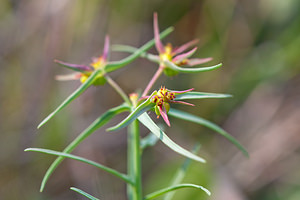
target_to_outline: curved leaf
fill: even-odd
[[[152,193],[145,196],[144,200],[148,200],[153,199],[168,192],[179,189],[184,188],[195,188],[200,189],[206,193],[206,194],[210,196],[211,195],[210,191],[202,186],[201,186],[194,184],[180,184],[178,185],[177,185],[165,188]]]
[[[56,114],[71,102],[83,93],[89,86],[93,84],[93,83],[97,78],[97,76],[102,72],[99,70],[95,70],[84,83],[76,90],[66,99],[51,113],[38,125],[38,129],[39,128],[45,124],[48,121]]]
[[[141,138],[140,144],[140,148],[143,150],[148,147],[153,146],[156,144],[159,139],[158,137],[157,137],[153,134],[149,133],[147,136],[142,139]]]
[[[86,197],[91,200],[99,200],[99,199],[81,190],[77,188],[73,187],[70,188],[70,189]]]
[[[180,67],[176,65],[173,62],[166,60],[165,59],[164,63],[166,66],[178,72],[189,73],[195,73],[200,72],[211,71],[218,68],[222,66],[222,63],[220,63],[220,64],[208,67],[194,68],[186,68]]]
[[[176,95],[175,100],[181,100],[192,99],[196,99],[213,98],[228,98],[232,97],[232,95],[226,94],[211,93],[199,92],[188,92],[184,93]]]
[[[206,161],[202,158],[188,151],[177,144],[170,139],[151,119],[148,114],[144,113],[137,119],[143,124],[157,137],[167,146],[174,151],[186,157],[190,158],[199,162],[205,163]]]
[[[81,142],[98,129],[102,126],[109,122],[114,116],[130,109],[124,104],[121,105],[116,107],[109,110],[98,118],[87,128],[74,139],[63,151],[65,153],[69,153],[73,151]],[[44,187],[48,180],[51,175],[58,166],[64,159],[64,157],[58,157],[51,165],[48,169],[43,179],[41,184],[40,191],[43,191]]]
[[[151,104],[151,99],[157,92],[158,91],[154,91],[147,99],[146,101],[145,101],[141,104],[133,111],[122,121],[118,124],[114,126],[107,129],[105,130],[109,131],[113,131],[118,130],[125,127],[135,120],[136,119],[145,112],[152,108],[154,104],[152,102]]]
[[[138,48],[127,45],[113,45],[112,48],[113,51],[125,52],[129,53],[133,53],[138,50]],[[159,57],[155,55],[145,52],[143,52],[140,56],[140,57],[148,59],[150,61],[157,63],[161,62],[160,61]]]
[[[186,174],[187,170],[191,163],[191,159],[187,158],[186,159],[182,165],[177,171],[175,174],[171,183],[171,186],[174,186],[180,184],[184,178]],[[169,192],[169,193],[165,195],[164,200],[171,200],[175,193],[175,191],[171,192]],[[198,152],[200,148],[200,143],[196,144],[191,152],[193,153],[197,153]]]
[[[133,183],[126,174],[121,173],[113,169],[100,164],[90,160],[77,156],[71,154],[65,153],[60,152],[47,149],[37,148],[28,148],[23,151],[30,151],[43,153],[53,155],[59,156],[72,159],[75,160],[91,165],[103,170],[123,180],[128,183],[132,184]]]
[[[129,56],[119,61],[115,62],[110,62],[105,66],[105,70],[106,72],[110,72],[118,69],[128,64],[137,58],[146,51],[150,49],[155,43],[154,39],[152,39],[141,47],[139,49]],[[169,27],[160,34],[160,38],[164,38],[165,37],[173,31],[174,29],[173,27]]]
[[[199,124],[211,129],[215,131],[223,136],[231,142],[238,148],[242,151],[245,156],[249,157],[249,155],[246,149],[233,137],[223,129],[214,123],[202,118],[191,114],[183,111],[181,111],[171,108],[168,114],[171,116],[181,119]]]

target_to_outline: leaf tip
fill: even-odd
[[[40,190],[38,191],[43,192],[44,188],[44,185],[41,185]]]
[[[41,129],[39,128],[43,126],[43,125],[41,122],[37,127],[37,129]]]
[[[247,150],[245,149],[242,151],[245,157],[249,159],[250,157],[250,156]]]
[[[109,127],[111,128],[107,128],[106,131],[109,132],[116,130],[116,128],[114,127]]]

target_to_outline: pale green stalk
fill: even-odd
[[[114,89],[123,99],[128,105],[131,105],[131,103],[128,97],[119,85],[112,79],[106,74],[105,77],[107,81]]]
[[[127,184],[127,191],[128,199],[131,200],[141,200],[142,198],[142,191],[141,170],[141,160],[140,139],[139,124],[138,120],[136,120],[130,124],[128,130],[128,176],[132,179],[133,183],[131,186],[131,184]]]

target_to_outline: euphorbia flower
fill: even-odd
[[[60,75],[56,76],[57,81],[58,80],[80,80],[83,84],[93,72],[94,70],[103,69],[107,63],[109,48],[109,37],[107,36],[106,35],[104,47],[102,55],[96,58],[92,58],[92,62],[88,65],[84,65],[72,64],[64,62],[57,60],[54,61],[64,66],[77,72],[72,74],[66,75]],[[103,76],[105,74],[101,73],[94,82],[93,84],[96,85],[101,85],[105,84],[106,80]]]
[[[203,58],[187,59],[194,54],[197,49],[197,47],[195,47],[191,50],[187,52],[183,53],[184,51],[193,46],[199,41],[196,39],[186,43],[179,47],[175,48],[174,49],[170,43],[168,43],[165,47],[162,43],[159,36],[159,29],[158,24],[157,13],[154,13],[154,29],[155,45],[158,52],[159,52],[160,66],[164,68],[164,72],[168,75],[173,75],[177,74],[177,72],[171,69],[167,68],[167,66],[165,66],[164,61],[170,61],[176,65],[179,66],[185,65],[192,66],[202,64],[211,61],[212,59],[211,57],[205,58]]]
[[[186,102],[180,101],[176,101],[176,94],[180,94],[188,92],[193,90],[193,88],[191,89],[186,90],[182,91],[177,91],[169,90],[164,87],[161,87],[157,94],[152,97],[151,102],[154,103],[155,103],[155,111],[157,115],[157,119],[161,115],[164,120],[169,127],[170,125],[170,123],[167,114],[169,111],[170,107],[170,103],[176,103],[188,105],[193,106],[195,105]]]

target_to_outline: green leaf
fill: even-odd
[[[42,126],[61,110],[84,92],[89,86],[93,84],[93,82],[98,78],[97,76],[102,72],[98,70],[95,70],[84,83],[76,90],[66,99],[50,114],[38,125],[38,129],[39,128]]]
[[[112,48],[112,50],[122,52],[134,53],[135,52],[139,49],[128,45],[113,45]],[[159,56],[154,55],[146,52],[145,52],[141,54],[140,57],[148,59],[148,60],[153,62],[158,63],[160,62]]]
[[[142,150],[143,150],[148,147],[153,146],[156,144],[159,139],[158,137],[157,137],[153,134],[150,133],[140,141],[140,146]]]
[[[178,145],[174,142],[157,126],[152,120],[146,112],[139,117],[138,118],[139,121],[143,124],[157,137],[167,146],[174,151],[186,157],[190,158],[199,162],[205,163],[206,161],[202,158],[190,152]]]
[[[70,188],[70,189],[86,197],[91,200],[99,200],[99,199],[81,190],[77,188],[73,187]]]
[[[213,98],[228,98],[232,97],[232,95],[226,94],[211,93],[199,92],[188,92],[184,93],[176,95],[175,100],[181,100],[192,99],[196,99]]]
[[[125,127],[135,120],[136,119],[142,114],[152,108],[154,104],[152,102],[151,104],[151,99],[157,92],[158,91],[154,91],[147,99],[146,101],[145,101],[141,104],[133,111],[122,121],[118,124],[114,126],[107,129],[107,131],[113,131],[118,130]]]
[[[94,166],[107,172],[123,180],[128,183],[133,184],[133,183],[126,174],[121,173],[113,169],[100,164],[95,162],[81,157],[66,153],[55,151],[47,149],[37,148],[28,148],[23,151],[31,151],[43,153],[53,155],[59,156],[72,159],[75,160]]]
[[[178,185],[177,185],[165,188],[152,193],[145,196],[144,200],[148,200],[153,199],[168,192],[179,189],[184,188],[195,188],[200,189],[206,193],[206,194],[210,196],[211,195],[210,191],[202,186],[197,185],[193,184],[180,184]]]
[[[169,112],[168,115],[181,119],[199,124],[209,128],[215,131],[223,136],[231,142],[238,148],[242,151],[245,156],[249,157],[249,155],[246,149],[233,137],[219,126],[207,120],[197,116],[193,115],[189,113],[177,110],[172,108]]]
[[[220,63],[220,64],[208,67],[194,68],[186,68],[180,67],[171,62],[172,61],[165,60],[164,63],[166,66],[178,72],[189,73],[195,73],[200,72],[211,71],[218,68],[222,66],[222,63]]]
[[[122,104],[122,105],[116,107],[109,110],[103,114],[98,118],[87,128],[74,139],[63,151],[65,153],[69,153],[73,151],[81,142],[98,129],[104,125],[112,119],[116,115],[129,110],[128,106],[126,104]],[[40,191],[43,191],[44,187],[48,180],[51,175],[58,166],[64,159],[64,157],[58,157],[51,165],[44,176],[43,180],[41,184]]]
[[[119,61],[115,62],[110,62],[105,66],[105,70],[106,72],[110,72],[118,69],[132,62],[133,61],[146,51],[150,49],[155,43],[154,39],[151,40],[141,47],[139,49],[129,56]],[[160,38],[164,38],[165,37],[173,31],[174,29],[173,27],[169,27],[160,34]]]
[[[188,167],[190,166],[191,160],[192,159],[187,158],[186,159],[182,165],[177,171],[175,174],[171,183],[171,186],[174,186],[180,184],[184,178],[187,172]],[[171,192],[170,192],[166,195],[165,196],[164,200],[171,200],[173,197],[175,193],[175,191]],[[200,144],[196,144],[191,152],[193,153],[197,153],[198,152],[200,148]]]

